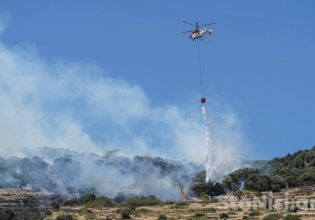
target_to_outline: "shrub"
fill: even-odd
[[[66,215],[61,215],[57,217],[56,216],[56,220],[71,220],[75,219],[71,216],[73,215],[68,215],[70,214]]]
[[[60,208],[60,204],[61,204],[59,200],[56,199],[52,201],[51,204],[52,209],[56,209],[56,210]]]
[[[291,214],[287,215],[285,218],[284,216],[284,220],[301,220],[301,217],[296,215],[292,215]]]
[[[173,201],[166,200],[168,201],[164,201],[163,204],[167,205],[171,205],[175,204],[175,202]]]
[[[158,205],[162,203],[156,196],[152,195],[146,197],[144,196],[133,196],[126,199],[122,204],[122,205],[135,207],[144,206],[151,206]]]
[[[36,207],[38,203],[38,199],[36,197],[32,196],[25,198],[21,201],[23,201],[23,205],[26,207],[30,207],[32,208]]]
[[[116,196],[115,196],[113,200],[117,203],[119,204],[125,201],[127,198],[126,196],[120,193]]]
[[[167,220],[167,217],[165,215],[161,214],[160,214],[157,220]]]
[[[20,209],[12,209],[14,210],[6,209],[4,211],[2,216],[0,213],[0,219],[3,220],[21,220],[19,219],[28,220],[34,220],[43,219],[45,214],[44,210],[40,210],[35,208],[24,208]],[[0,212],[1,214],[1,210]]]
[[[189,203],[183,202],[180,202],[176,203],[169,208],[171,209],[185,209],[188,204]]]
[[[221,214],[220,215],[220,219],[225,219],[229,217],[228,214],[224,213],[223,213]]]
[[[122,219],[131,219],[130,215],[131,215],[134,210],[135,209],[131,207],[127,207],[125,208],[124,208],[120,210],[120,214]]]
[[[216,212],[216,209],[212,207],[204,209],[202,209],[206,212],[210,212],[212,213]]]
[[[15,218],[15,215],[13,211],[9,209],[0,209],[0,219],[3,220],[11,220]]]
[[[79,197],[78,202],[82,204],[84,204],[88,202],[92,201],[96,199],[96,195],[93,193],[88,193],[86,194],[85,194]]]
[[[263,220],[278,220],[282,218],[282,215],[277,213],[274,213],[270,214],[264,217]]]
[[[88,208],[98,208],[107,207],[111,207],[115,206],[115,202],[110,198],[103,196],[101,197],[96,198],[93,200],[91,200],[86,203],[85,202],[85,207]]]
[[[235,215],[238,214],[234,211],[230,211],[229,210],[228,215]]]
[[[196,218],[201,217],[205,216],[205,214],[203,213],[195,213],[194,217],[198,217]]]
[[[249,215],[249,216],[253,217],[251,216],[258,216],[262,214],[257,210],[254,210],[250,212]]]
[[[209,195],[208,195],[204,192],[203,192],[199,195],[199,199],[200,199],[205,202],[205,201],[209,201]]]
[[[72,198],[74,199],[69,199],[64,202],[64,205],[67,206],[72,206],[79,205],[79,202],[77,198]]]
[[[211,198],[209,202],[212,203],[218,203],[219,201],[219,199],[215,197]]]
[[[150,210],[145,208],[138,208],[134,210],[133,214],[137,215],[148,214],[152,213],[153,211]]]

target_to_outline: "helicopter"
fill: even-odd
[[[214,30],[205,28],[201,29],[199,28],[209,26],[215,24],[215,22],[209,23],[210,24],[199,25],[197,21],[195,24],[185,21],[183,21],[183,23],[194,26],[196,28],[193,30],[181,32],[184,33],[191,33],[190,35],[190,39],[195,40],[201,39],[202,40],[205,35],[209,34],[209,35],[213,34],[213,31]]]

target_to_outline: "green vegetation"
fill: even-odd
[[[47,210],[42,210],[32,207],[22,207],[18,208],[17,207],[13,208],[0,208],[0,219],[3,220],[22,220],[20,219],[27,220],[34,220],[43,219],[43,218],[47,212]]]
[[[51,206],[53,210],[54,208],[56,210],[60,208],[61,202],[59,200],[55,199],[51,202]]]
[[[207,197],[209,201],[209,196],[217,196],[225,193],[223,188],[221,184],[219,183],[214,183],[210,181],[208,183],[205,181],[206,177],[206,172],[204,171],[202,171],[194,177],[191,188],[190,188],[193,194],[203,199],[204,201]]]
[[[0,219],[3,220],[10,220],[15,219],[15,214],[12,210],[8,209],[0,209]]]
[[[85,208],[81,208],[80,210],[80,214],[84,215],[86,219],[96,219],[96,215],[92,210]]]
[[[202,217],[206,215],[203,213],[196,213],[195,212],[194,217]]]
[[[71,217],[73,216],[68,214],[66,215],[61,215],[56,218],[56,220],[72,220],[75,218]]]
[[[103,196],[99,197],[98,197],[93,200],[88,201],[85,205],[86,208],[97,208],[108,207],[112,207],[116,205],[116,203],[110,198]]]
[[[303,151],[301,150],[293,154],[289,154],[281,158],[275,158],[269,161],[255,161],[252,168],[243,168],[235,171],[227,175],[224,179],[222,185],[227,190],[237,192],[244,182],[244,189],[252,191],[271,191],[277,192],[284,188],[291,187],[295,187],[307,184],[315,184],[315,145],[312,149]],[[204,188],[201,192],[208,192]]]
[[[51,216],[52,215],[52,211],[49,210],[45,212],[45,216]]]
[[[25,207],[29,207],[32,208],[36,207],[38,203],[38,199],[37,198],[33,196],[29,196],[29,197],[23,199],[23,204]]]
[[[79,205],[79,203],[78,199],[74,198],[73,199],[69,199],[65,201],[64,200],[64,205],[67,206],[74,206]]]
[[[271,164],[270,175],[272,177],[277,176],[277,175],[281,177],[283,182],[282,183],[282,188],[286,186],[291,187],[295,187],[308,182],[311,184],[315,184],[315,145],[312,149],[303,151],[301,150],[293,154],[289,154],[282,158],[275,158],[269,162]]]
[[[249,217],[258,216],[262,214],[257,210],[253,210],[247,215],[251,216]]]
[[[93,193],[88,193],[83,195],[77,199],[75,198],[69,199],[63,202],[64,205],[69,206],[82,205],[86,208],[97,208],[108,207],[112,207],[116,205],[116,203],[113,199],[103,196],[98,197]],[[60,200],[56,200],[56,199],[52,201],[52,207],[55,209],[60,206],[61,202]]]
[[[79,197],[78,202],[82,204],[83,204],[87,203],[96,199],[96,195],[93,193],[87,193]]]
[[[215,213],[216,211],[216,209],[212,207],[208,208],[203,209],[204,213],[205,212]]]
[[[123,208],[119,211],[122,219],[131,219],[130,215],[132,214],[135,209],[136,208],[130,207],[127,207]]]
[[[273,214],[269,214],[262,219],[264,220],[278,220],[283,218],[282,214],[276,213],[271,213]]]
[[[285,220],[301,220],[301,217],[299,216],[288,214],[290,215],[285,216],[284,219]]]
[[[139,208],[135,209],[133,213],[136,215],[147,214],[149,214],[153,212],[153,211],[150,210],[145,208]]]
[[[186,202],[180,202],[176,203],[169,208],[171,209],[185,209],[188,205],[188,203]]]
[[[229,214],[223,213],[221,214],[220,215],[220,219],[226,219],[230,216],[227,215]]]
[[[131,214],[135,217],[144,215],[142,214],[148,215],[148,213],[153,212],[149,209],[145,208],[137,208],[144,206],[151,206],[162,205],[166,204],[171,205],[169,209],[185,209],[189,207],[189,203],[185,202],[163,202],[154,195],[144,196],[131,196],[127,197],[121,194],[113,199],[103,196],[97,196],[93,193],[87,193],[78,198],[72,198],[65,201],[63,197],[63,202],[61,203],[62,199],[58,197],[52,199],[54,199],[58,205],[81,206],[80,213],[90,217],[96,216],[89,208],[117,207],[121,207],[117,211],[121,217],[121,218],[126,219],[131,218]],[[206,212],[216,212],[216,208],[205,208],[200,210],[196,214],[203,216],[193,216],[194,219],[204,219]],[[115,202],[115,200],[121,202],[119,203]]]
[[[151,196],[133,196],[129,197],[123,202],[120,204],[123,206],[139,207],[140,206],[151,206],[158,205],[162,203],[162,201],[155,196],[153,195],[149,195]]]
[[[207,218],[205,213],[200,213],[199,212],[195,213],[191,218],[188,219],[195,220],[206,220]]]
[[[241,187],[242,181],[244,184],[244,189],[254,191],[267,191],[271,189],[270,184],[271,186],[271,181],[269,177],[265,175],[260,175],[259,171],[258,169],[248,168],[242,168],[231,173],[223,180],[222,185],[227,189],[233,191],[238,191]]]
[[[219,199],[217,198],[212,198],[208,201],[211,203],[218,203],[219,201]]]
[[[160,214],[157,220],[167,220],[167,217],[165,215],[161,214]]]

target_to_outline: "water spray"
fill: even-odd
[[[215,158],[215,150],[213,146],[214,146],[212,142],[211,135],[211,123],[206,106],[207,105],[202,105],[202,112],[204,121],[205,129],[205,141],[204,143],[206,160],[205,164],[206,172],[206,182],[209,182],[212,176],[213,178],[215,170],[215,168],[214,170]]]
[[[211,138],[211,126],[212,126],[211,122],[206,105],[206,101],[203,82],[203,76],[201,60],[200,45],[200,40],[202,40],[202,36],[195,41],[197,41],[198,57],[199,70],[200,86],[201,94],[202,96],[200,100],[202,105],[202,112],[204,121],[205,129],[205,141],[204,145],[205,151],[206,160],[205,164],[206,172],[206,182],[210,182],[210,179],[214,180],[217,175],[215,169],[216,158],[215,155],[215,150],[214,146],[213,141]]]

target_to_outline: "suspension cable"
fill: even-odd
[[[199,39],[197,39],[198,54],[199,68],[199,69],[200,85],[202,97],[204,97],[204,93],[203,82],[203,75],[202,71],[201,58],[200,52]]]

